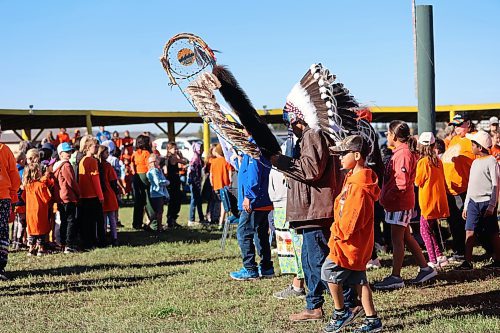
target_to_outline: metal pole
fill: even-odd
[[[417,71],[418,107],[418,132],[435,132],[435,74],[434,51],[433,28],[433,9],[431,5],[418,5],[416,9],[416,33],[417,63]]]
[[[86,114],[86,120],[87,134],[92,135],[93,135],[92,130],[92,125],[91,114]]]
[[[203,145],[206,159],[208,157],[210,148],[210,127],[208,123],[204,121],[203,126]]]

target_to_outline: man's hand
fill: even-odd
[[[487,210],[486,210],[484,215],[485,217],[492,216],[494,212],[495,207],[493,206],[488,206]]]
[[[465,221],[467,216],[467,211],[464,209],[462,213],[462,217]]]
[[[247,213],[251,213],[252,211],[250,201],[250,199],[245,197],[243,203],[243,208]]]

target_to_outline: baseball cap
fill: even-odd
[[[499,124],[499,120],[498,117],[494,116],[489,119],[489,123],[490,125],[495,124]]]
[[[466,137],[475,142],[484,148],[489,150],[492,146],[492,140],[490,135],[486,132],[482,130],[479,131],[473,134],[467,134]]]
[[[41,148],[41,149],[45,149],[49,150],[54,151],[54,146],[50,143],[44,143]]]
[[[57,153],[60,154],[62,152],[71,152],[73,149],[69,143],[65,142],[63,143],[61,143],[57,148]]]
[[[451,121],[447,124],[450,125],[459,126],[463,124],[464,122],[469,120],[469,117],[464,114],[465,115],[459,114],[458,114],[454,116],[452,121]]]
[[[426,146],[431,145],[435,143],[435,137],[433,133],[431,132],[424,132],[420,134],[418,141],[419,144]]]
[[[360,152],[362,156],[366,157],[369,153],[370,148],[367,143],[362,136],[356,135],[352,135],[345,138],[336,146],[330,149],[335,153],[345,152],[347,151],[356,152]]]

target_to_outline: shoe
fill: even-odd
[[[30,246],[27,253],[27,256],[33,256],[37,254],[37,248],[34,246]]]
[[[437,258],[437,263],[441,269],[442,268],[443,268],[449,264],[448,258],[445,256],[440,256],[438,257]]]
[[[124,226],[119,219],[117,222],[117,227],[124,227]]]
[[[381,320],[377,317],[378,318],[371,319],[365,318],[365,320],[363,324],[358,328],[353,331],[355,333],[376,332],[381,332],[383,328]]]
[[[449,262],[454,263],[460,263],[464,261],[465,259],[464,255],[453,254],[448,260]]]
[[[12,251],[19,251],[20,249],[20,243],[18,242],[13,242],[12,245]]]
[[[339,332],[345,327],[351,323],[354,318],[353,314],[349,308],[345,307],[343,312],[340,313],[335,310],[334,311],[332,317],[327,325],[323,329],[323,331],[328,333],[333,332]]]
[[[403,279],[400,277],[398,277],[391,275],[381,280],[383,281],[374,284],[374,288],[379,290],[383,290],[396,289],[403,288],[405,285]]]
[[[457,268],[456,266],[456,270],[466,271],[473,270],[473,265],[470,263],[464,260],[461,265],[460,264]]]
[[[9,280],[4,269],[0,269],[0,280],[6,281]]]
[[[317,308],[312,310],[306,309],[298,313],[293,314],[289,316],[290,321],[298,322],[301,321],[309,321],[322,320],[324,315],[323,310],[322,308]]]
[[[355,307],[354,307],[350,309],[353,315],[353,320],[352,318],[351,324],[359,318],[365,316],[365,312],[362,306],[360,305]]]
[[[232,272],[230,273],[230,277],[235,280],[241,281],[254,280],[259,278],[259,273],[257,272],[249,271],[245,268],[243,267],[238,271]]]
[[[374,269],[378,269],[382,267],[380,262],[379,258],[375,258],[377,259],[372,259],[366,264],[366,268],[367,270]]]
[[[306,294],[304,289],[303,288],[299,291],[296,291],[293,286],[294,285],[289,285],[288,287],[280,291],[273,294],[274,297],[280,299],[286,299],[298,297],[299,298],[305,298]]]
[[[484,265],[482,268],[490,270],[496,270],[500,269],[500,261],[498,260],[494,260],[492,263]]]
[[[198,225],[198,223],[194,221],[188,221],[187,224],[188,227],[194,227]]]
[[[420,267],[419,272],[415,278],[416,279],[411,280],[412,285],[413,284],[418,284],[423,283],[433,278],[438,274],[436,270],[431,267],[427,267],[422,269]]]
[[[66,247],[64,251],[64,254],[78,253],[78,250],[74,248],[68,247]]]
[[[41,257],[46,255],[49,253],[43,250],[38,250],[36,255],[37,257]]]
[[[264,278],[271,278],[275,277],[275,272],[273,267],[270,268],[265,270],[262,270],[260,266],[258,268],[259,277]]]

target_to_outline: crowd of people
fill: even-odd
[[[494,260],[484,268],[498,269],[500,262],[500,243],[497,218],[500,141],[497,117],[490,118],[490,131],[476,130],[467,115],[456,115],[440,139],[429,131],[413,136],[407,123],[397,120],[390,123],[387,130],[388,149],[384,150],[384,169],[380,170],[366,163],[371,148],[361,136],[349,136],[331,151],[322,132],[311,129],[300,117],[290,124],[294,134],[283,145],[282,154],[256,159],[218,144],[212,146],[204,160],[202,143],[194,143],[192,160],[184,158],[173,141],[168,144],[166,157],[160,155],[147,132],[133,139],[126,130],[122,138],[118,132],[110,133],[102,127],[97,135],[81,135],[77,129],[72,139],[63,127],[55,138],[50,131],[37,148],[24,141],[14,153],[4,144],[0,144],[0,278],[4,279],[9,249],[26,250],[29,256],[42,256],[57,249],[67,254],[118,244],[119,206],[126,197],[132,197],[134,203],[132,227],[157,232],[179,227],[178,219],[183,196],[181,176],[185,172],[191,195],[188,226],[211,223],[222,229],[228,213],[238,218],[237,237],[242,259],[242,268],[229,274],[233,280],[249,280],[274,277],[275,272],[271,248],[276,243],[281,274],[293,274],[292,284],[274,294],[276,298],[306,297],[305,309],[290,316],[291,321],[319,320],[323,318],[324,291],[328,289],[334,301],[334,312],[324,332],[337,332],[363,314],[367,317],[358,332],[375,332],[381,329],[382,323],[376,312],[366,273],[367,269],[381,267],[377,252],[383,249],[393,255],[392,273],[374,284],[375,289],[396,289],[406,285],[401,276],[405,247],[409,250],[419,267],[416,277],[408,282],[418,285],[435,277],[443,267],[455,261],[459,270],[473,270],[473,248],[478,240]],[[221,203],[221,191],[225,189],[234,194],[235,207],[230,211]],[[442,227],[442,219],[447,220],[453,254],[447,255],[447,230]],[[204,197],[208,201],[207,210],[201,208]],[[164,205],[169,207],[163,224]]]

